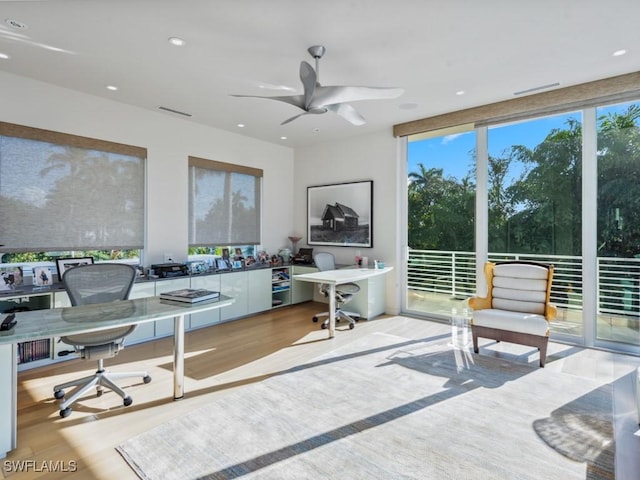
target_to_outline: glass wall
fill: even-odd
[[[576,112],[488,128],[488,240],[489,260],[523,259],[550,263],[555,265],[553,301],[560,309],[560,316],[552,325],[552,330],[571,335],[582,335],[582,260],[582,130],[581,113]]]
[[[408,214],[407,218],[409,257],[406,308],[410,311],[448,317],[453,303],[467,298],[475,289],[475,240],[475,132],[467,130],[455,132],[435,132],[428,137],[411,138],[408,144]]]
[[[597,205],[598,271],[598,319],[596,331],[596,339],[640,345],[639,323],[640,309],[640,117],[640,103],[635,102],[598,108],[596,112],[598,129],[597,154],[598,201]]]

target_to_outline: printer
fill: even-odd
[[[154,264],[150,267],[154,274],[160,278],[165,278],[185,276],[189,276],[189,269],[186,264],[176,263],[163,263],[161,264]]]

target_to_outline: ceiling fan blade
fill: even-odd
[[[304,101],[305,109],[308,109],[311,102],[313,98],[316,86],[317,80],[316,72],[311,66],[310,64],[305,61],[302,61],[300,67],[300,78],[304,88]]]
[[[326,106],[327,109],[335,113],[351,123],[358,126],[366,124],[365,118],[350,105],[345,103],[339,103]]]
[[[231,96],[235,97],[246,98],[256,98],[272,100],[283,102],[297,107],[301,109],[305,110],[305,106],[304,102],[305,100],[304,96],[300,95],[284,96],[266,96],[250,95],[232,94]]]
[[[397,98],[405,92],[402,88],[386,87],[347,86],[346,86],[317,86],[314,97],[310,107],[325,106],[340,103],[364,100],[387,99]]]
[[[287,124],[300,117],[308,114],[309,113],[305,111],[305,112],[299,114],[289,118],[284,121],[280,124],[281,126]]]

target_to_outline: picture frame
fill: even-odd
[[[20,266],[16,266],[12,267],[4,267],[0,268],[0,291],[6,291],[14,289],[18,286],[22,286],[24,284],[23,273],[23,268]]]
[[[94,264],[94,257],[79,257],[77,258],[60,258],[56,259],[56,263],[58,276],[59,281],[62,281],[63,274],[67,270],[74,267],[83,265]]]
[[[54,276],[52,267],[44,266],[34,267],[33,271],[32,284],[38,287],[46,287],[51,286],[54,282]]]
[[[373,246],[373,180],[307,187],[308,198],[307,233],[307,245],[322,245],[369,248]]]
[[[224,258],[217,258],[216,261],[216,270],[228,270],[229,268],[228,261]]]

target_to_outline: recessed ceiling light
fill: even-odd
[[[460,96],[465,94],[465,91],[464,90],[460,90],[456,92],[456,95]]]
[[[245,124],[241,123],[240,123],[236,125],[240,128],[244,128],[245,126]]]
[[[3,53],[0,53],[0,59],[8,59],[12,58],[7,54]]]
[[[17,29],[22,29],[20,30],[28,29],[28,25],[22,22],[12,19],[7,19],[6,18],[5,23],[11,27]]]
[[[186,45],[186,41],[181,38],[177,37],[170,37],[168,40],[170,44],[171,44],[175,46],[182,46]]]
[[[621,56],[627,53],[627,50],[625,49],[619,49],[621,50],[614,51],[612,55],[615,56]]]
[[[287,137],[285,136],[281,136],[280,139],[283,140],[287,140]]]
[[[111,91],[117,91],[118,89],[118,87],[113,85],[107,85],[106,88]]]

